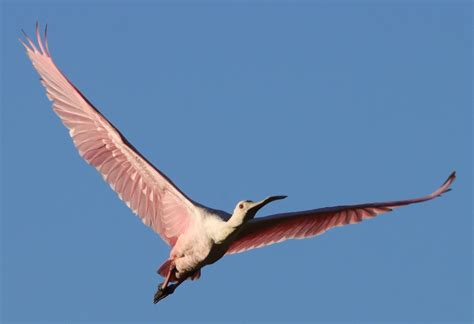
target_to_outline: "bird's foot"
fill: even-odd
[[[175,288],[176,288],[176,284],[168,285],[167,287],[163,287],[162,284],[160,284],[154,296],[154,304],[158,303],[158,302],[174,292]]]

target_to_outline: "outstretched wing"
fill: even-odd
[[[46,95],[53,103],[53,109],[67,128],[72,139],[81,156],[101,173],[104,179],[127,205],[141,218],[144,223],[158,233],[166,243],[173,246],[179,235],[186,230],[195,217],[196,208],[193,202],[180,191],[167,177],[144,158],[125,138],[85,97],[66,77],[57,67],[52,59],[48,48],[46,28],[43,43],[37,23],[36,32],[38,46],[25,34],[27,44],[20,39],[26,50],[28,56],[41,78],[41,82],[46,89]]]
[[[334,227],[357,223],[365,219],[372,218],[380,214],[390,211],[395,208],[411,204],[425,201],[433,199],[450,190],[449,188],[456,176],[454,171],[439,189],[427,196],[413,199],[396,201],[324,208],[300,212],[288,213],[269,216],[251,220],[242,230],[231,245],[226,253],[230,254],[243,252],[248,250],[265,246],[281,242],[290,239],[299,239],[311,237],[321,234]]]

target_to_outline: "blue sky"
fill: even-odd
[[[2,127],[1,320],[5,322],[27,321],[64,322],[213,322],[443,321],[471,321],[472,315],[472,8],[469,1],[316,1],[312,2],[216,1],[61,3],[55,1],[32,3],[8,1],[2,5]],[[37,76],[18,41],[21,27],[33,35],[35,20],[49,24],[50,49],[59,67],[144,155],[179,185],[189,196],[205,205],[231,211],[237,201],[284,193],[290,198],[267,206],[259,215],[335,205],[407,198],[431,193],[454,169],[459,173],[453,191],[434,201],[398,210],[361,224],[335,229],[313,239],[289,242],[225,258],[203,270],[201,280],[184,284],[174,295],[153,306],[152,296],[160,279],[154,272],[168,255],[167,246],[135,217],[94,170],[79,158],[64,127],[52,111]]]

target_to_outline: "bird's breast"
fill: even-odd
[[[238,230],[230,226],[221,220],[216,221],[212,219],[207,222],[203,222],[185,235],[181,236],[173,249],[171,257],[174,261],[178,271],[183,274],[192,272],[206,265],[214,263],[224,255],[234,238]]]

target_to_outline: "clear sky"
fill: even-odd
[[[27,321],[64,322],[240,322],[421,321],[472,321],[472,9],[470,1],[237,1],[93,2],[73,3],[8,1],[2,5],[2,119],[1,320],[5,322]],[[33,35],[36,20],[49,24],[50,50],[61,69],[146,157],[167,174],[190,197],[208,206],[231,211],[237,201],[284,193],[290,198],[267,206],[259,215],[336,205],[409,198],[430,193],[454,170],[459,173],[453,191],[434,201],[397,210],[361,224],[335,229],[310,240],[288,242],[225,258],[203,270],[201,280],[184,284],[174,295],[153,306],[152,298],[160,279],[154,271],[168,257],[168,247],[121,202],[95,170],[81,160],[60,120],[53,114],[37,76],[18,41],[21,28]]]

